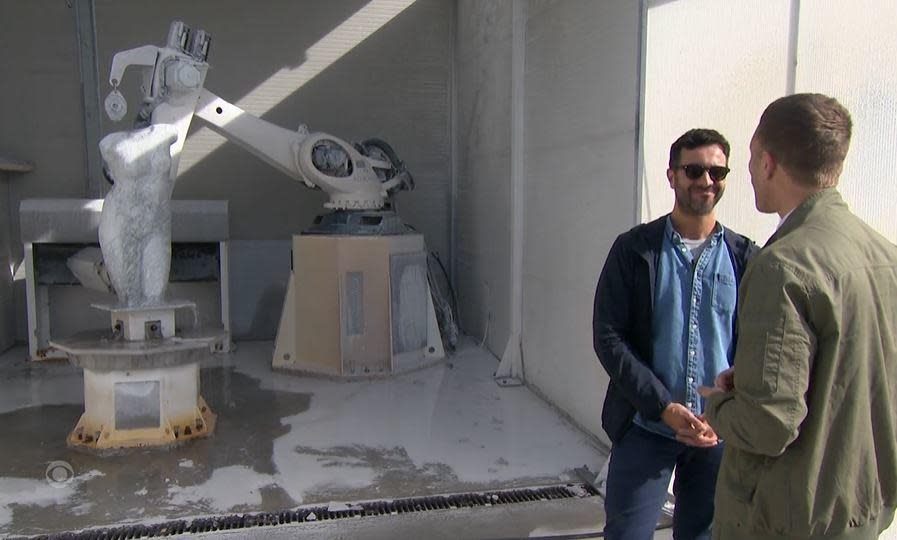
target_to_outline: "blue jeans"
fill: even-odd
[[[618,443],[613,446],[610,459],[606,489],[605,509],[607,520],[604,531],[607,540],[651,540],[667,493],[672,472],[675,466],[676,476],[673,487],[676,502],[673,520],[673,535],[676,540],[709,540],[714,508],[714,494],[718,470],[723,452],[723,444],[710,448],[691,447],[633,425]]]

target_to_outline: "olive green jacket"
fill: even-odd
[[[725,538],[831,538],[854,537],[851,532],[887,526],[897,501],[897,248],[852,214],[835,188],[816,193],[795,209],[747,268],[739,290],[738,327],[734,391],[716,394],[707,400],[706,417],[726,444],[716,490],[714,536],[721,539],[720,531],[730,531]]]

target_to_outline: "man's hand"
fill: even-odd
[[[661,414],[662,421],[676,432],[677,441],[693,446],[706,447],[715,446],[718,442],[717,436],[707,422],[696,416],[687,408],[683,405],[678,403],[670,403]]]
[[[720,441],[714,430],[703,416],[698,416],[699,424],[693,428],[677,431],[677,440],[684,444],[697,447],[711,447],[717,445]]]
[[[712,395],[725,393],[726,392],[717,386],[712,387],[702,386],[698,386],[697,391],[702,397],[706,398],[710,398]]]
[[[700,395],[705,398],[708,398],[713,395],[728,392],[734,390],[735,374],[734,367],[725,370],[718,375],[715,380],[715,387],[698,386],[697,390]]]
[[[734,390],[735,372],[734,367],[730,367],[719,374],[715,380],[715,386],[726,392]]]

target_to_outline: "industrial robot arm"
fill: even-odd
[[[374,210],[382,208],[386,200],[396,191],[413,189],[413,179],[387,143],[378,139],[370,139],[354,145],[328,134],[308,131],[304,125],[294,132],[254,116],[205,89],[203,85],[208,66],[210,35],[201,29],[192,30],[181,21],[174,21],[170,27],[167,44],[163,47],[148,45],[120,52],[114,56],[110,76],[113,89],[105,101],[106,112],[113,121],[120,121],[127,114],[127,103],[118,88],[127,66],[143,67],[143,105],[137,116],[137,124],[171,124],[177,127],[178,139],[172,146],[171,179],[177,178],[180,154],[193,115],[204,121],[210,128],[254,154],[290,177],[303,181],[307,186],[324,190],[331,198],[324,206],[337,210]]]

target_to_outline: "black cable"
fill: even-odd
[[[359,145],[367,151],[361,153],[368,155],[371,153],[367,150],[370,146],[376,148],[386,155],[393,167],[393,175],[386,178],[387,181],[397,176],[404,175],[406,179],[404,183],[405,188],[410,191],[414,189],[415,183],[413,177],[406,167],[403,161],[400,160],[391,146],[384,140],[377,138],[370,138],[361,142]],[[393,190],[400,190],[403,188],[400,187]]]
[[[449,288],[450,295],[450,299],[452,303],[452,307],[453,315],[457,322],[457,298],[453,287],[448,275],[445,267],[436,251],[431,251],[430,254],[435,259],[443,273],[446,282]]]

